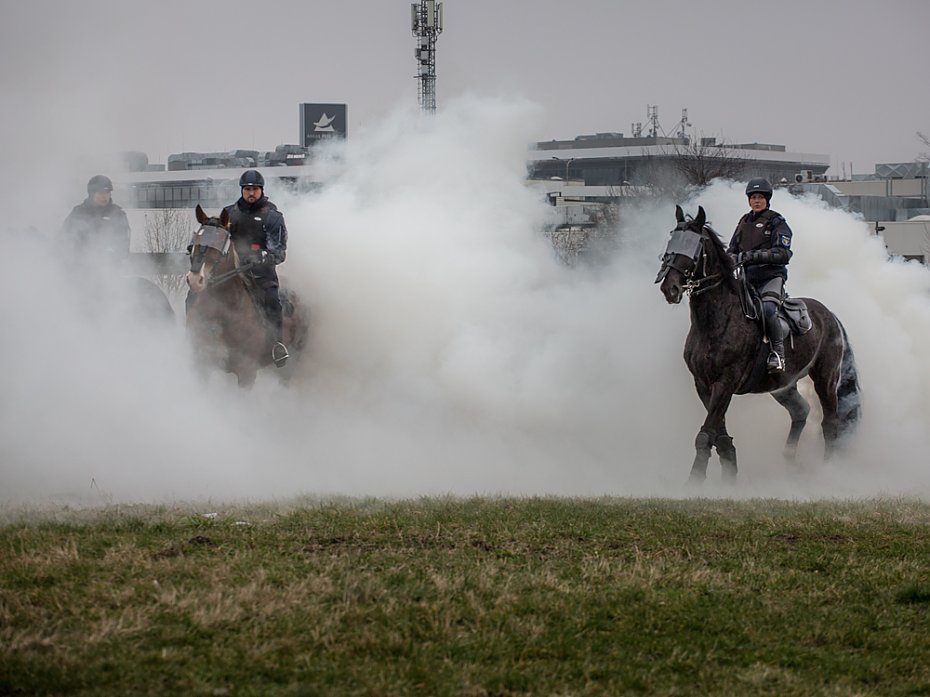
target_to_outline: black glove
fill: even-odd
[[[754,249],[753,251],[748,251],[739,253],[737,257],[737,263],[747,267],[756,263],[757,253]]]
[[[269,253],[265,250],[260,250],[257,254],[255,260],[255,265],[258,266],[270,265],[273,264],[273,259]]]

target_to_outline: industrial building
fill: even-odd
[[[117,174],[113,177],[117,189],[115,197],[124,208],[133,209],[194,208],[198,203],[205,208],[214,208],[227,205],[237,199],[240,194],[238,179],[244,169],[259,168],[266,180],[268,189],[273,190],[278,187],[297,192],[309,192],[319,187],[309,165],[286,166],[270,166],[250,162],[249,164],[229,167],[178,169],[167,171],[132,172]]]
[[[881,235],[890,255],[930,264],[930,199],[928,195],[928,162],[923,162],[876,164],[875,174],[867,178],[861,175],[851,180],[832,180],[824,182],[806,181],[795,182],[788,187],[794,194],[811,193],[819,197],[831,206],[861,215],[864,220],[872,224],[876,235]]]
[[[711,139],[692,140],[685,132],[686,109],[678,133],[660,136],[655,107],[649,107],[655,118],[651,131],[643,135],[639,124],[634,124],[632,138],[615,132],[576,136],[572,139],[537,142],[528,148],[526,158],[528,182],[557,209],[558,229],[582,231],[604,222],[603,206],[623,206],[625,201],[655,195],[670,181],[700,186],[718,176],[739,180],[762,176],[794,193],[814,193],[831,205],[858,214],[875,226],[876,234],[884,234],[890,254],[930,262],[930,212],[927,163],[878,164],[874,174],[843,181],[825,176],[831,162],[828,155],[790,151],[783,145],[754,143],[730,145]],[[219,153],[182,152],[168,157],[168,167],[150,165],[142,152],[127,160],[130,171],[114,174],[116,200],[137,220],[148,211],[164,209],[192,210],[198,204],[213,210],[235,201],[239,195],[238,177],[245,168],[260,168],[270,191],[312,192],[323,186],[312,166],[314,145],[324,138],[347,136],[346,104],[301,104],[301,145],[279,145],[274,151],[236,150]]]
[[[548,179],[559,178],[578,181],[590,186],[648,185],[660,180],[683,176],[690,167],[704,160],[707,165],[721,165],[732,178],[765,177],[774,182],[791,182],[803,171],[813,179],[823,178],[830,165],[829,155],[791,152],[783,145],[753,143],[732,145],[718,142],[711,137],[696,141],[684,134],[669,137],[656,135],[626,137],[621,133],[598,133],[591,135],[580,135],[571,140],[554,140],[536,143],[527,155],[531,179]]]

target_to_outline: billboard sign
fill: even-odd
[[[300,105],[301,146],[311,146],[322,140],[329,138],[347,138],[347,104],[313,104],[305,103]]]

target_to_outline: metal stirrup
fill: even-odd
[[[277,367],[282,367],[286,362],[289,357],[289,353],[286,346],[281,341],[277,341],[273,344],[271,353],[273,361]]]

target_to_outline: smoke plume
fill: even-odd
[[[268,189],[286,217],[290,237],[288,259],[278,272],[309,307],[312,339],[285,383],[273,369],[263,371],[253,389],[243,392],[229,375],[195,368],[180,320],[168,330],[136,316],[114,271],[91,272],[60,263],[39,242],[3,275],[2,398],[0,405],[0,503],[284,499],[300,495],[407,496],[453,494],[692,496],[685,484],[703,411],[681,356],[689,319],[686,305],[668,306],[653,282],[678,202],[693,214],[700,204],[725,239],[747,206],[740,183],[717,183],[691,200],[624,209],[615,249],[597,266],[567,267],[541,232],[551,210],[540,191],[526,185],[525,154],[540,115],[531,103],[470,97],[459,100],[431,119],[405,111],[327,151],[316,163],[324,189],[299,197]],[[715,459],[702,495],[812,497],[896,495],[925,496],[930,490],[927,466],[930,375],[924,356],[930,337],[930,271],[917,264],[892,261],[864,222],[815,200],[777,192],[772,203],[796,233],[788,289],[792,295],[819,298],[841,318],[853,344],[865,398],[864,419],[847,455],[825,464],[816,409],[801,440],[799,472],[787,471],[779,453],[788,429],[788,414],[768,395],[735,397],[727,422],[740,456],[741,480],[736,487],[722,488]],[[816,406],[810,385],[801,388]]]

